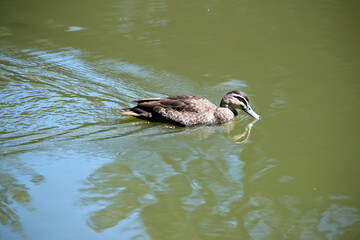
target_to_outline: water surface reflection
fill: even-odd
[[[176,228],[181,227],[184,231],[192,225],[192,219],[187,219],[187,212],[208,211],[214,214],[226,215],[232,202],[241,199],[243,195],[243,185],[240,180],[243,176],[242,170],[244,163],[235,155],[227,156],[227,145],[222,143],[226,140],[223,135],[215,134],[199,141],[196,136],[203,137],[204,130],[199,132],[190,129],[191,133],[184,131],[179,133],[153,136],[149,138],[142,136],[135,136],[130,139],[119,140],[112,143],[110,150],[114,151],[114,161],[99,169],[88,178],[88,188],[83,189],[88,197],[85,198],[86,204],[98,205],[101,209],[90,214],[89,225],[98,231],[114,226],[135,211],[140,211],[145,226],[155,220],[170,232]],[[155,216],[153,211],[159,207],[164,209]],[[187,141],[182,141],[178,134],[184,134]],[[217,159],[224,159],[224,162],[214,161]],[[188,135],[194,134],[193,141]],[[242,148],[238,147],[236,151],[241,152]],[[219,145],[224,147],[218,152]],[[204,129],[212,129],[214,127],[204,127]],[[207,149],[203,149],[203,144],[207,145]],[[105,223],[104,219],[112,220]],[[180,218],[182,223],[178,225]],[[151,142],[144,142],[151,139]],[[197,218],[202,216],[192,216]]]
[[[214,238],[223,237],[236,238],[240,236],[244,238],[263,239],[287,238],[312,239],[336,239],[346,232],[347,227],[351,226],[359,220],[358,209],[351,207],[353,201],[345,197],[319,194],[315,188],[312,193],[305,196],[294,188],[296,180],[291,176],[284,175],[278,178],[279,161],[267,158],[268,154],[263,152],[250,142],[244,145],[226,144],[227,140],[220,127],[204,127],[205,131],[201,129],[175,131],[157,135],[131,134],[124,138],[111,141],[105,147],[107,152],[113,152],[113,161],[99,168],[87,178],[83,191],[82,203],[95,209],[88,213],[88,225],[96,231],[100,232],[113,227],[135,221],[137,231],[154,239],[161,238],[164,234],[182,239],[187,238],[192,239],[202,236]],[[260,186],[266,180],[269,191],[265,191]],[[151,134],[151,128],[144,131]],[[205,132],[211,134],[203,138]],[[253,162],[255,154],[258,161]]]

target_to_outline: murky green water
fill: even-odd
[[[358,1],[143,1],[17,1],[0,2],[0,239],[257,239],[360,239],[360,175],[359,146],[360,5]],[[183,128],[142,121],[120,115],[119,109],[130,106],[133,99],[181,94],[202,95],[217,104],[225,93],[238,88],[248,94],[253,108],[263,117],[257,122],[242,114],[227,125]]]

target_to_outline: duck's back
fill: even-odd
[[[206,99],[201,97],[188,95],[181,95],[179,96],[173,96],[162,98],[152,98],[133,101],[138,103],[138,105],[132,108],[126,108],[121,111],[124,114],[151,121],[164,122],[182,126],[188,126],[202,124],[213,124],[217,123],[214,114],[219,108]]]

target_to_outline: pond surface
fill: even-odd
[[[62,239],[331,239],[360,239],[360,133],[359,126],[360,80],[360,1],[186,1],[45,1],[17,0],[0,2],[0,239]],[[256,122],[244,113],[225,125],[184,128],[143,121],[120,115],[119,109],[133,105],[132,100],[144,98],[183,94],[198,95],[218,104],[225,93],[235,89],[247,92],[253,109],[263,118]]]

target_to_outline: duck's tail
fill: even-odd
[[[137,117],[141,116],[139,114],[134,112],[133,109],[134,108],[124,108],[120,110],[120,113],[124,115],[135,116],[133,117]]]

